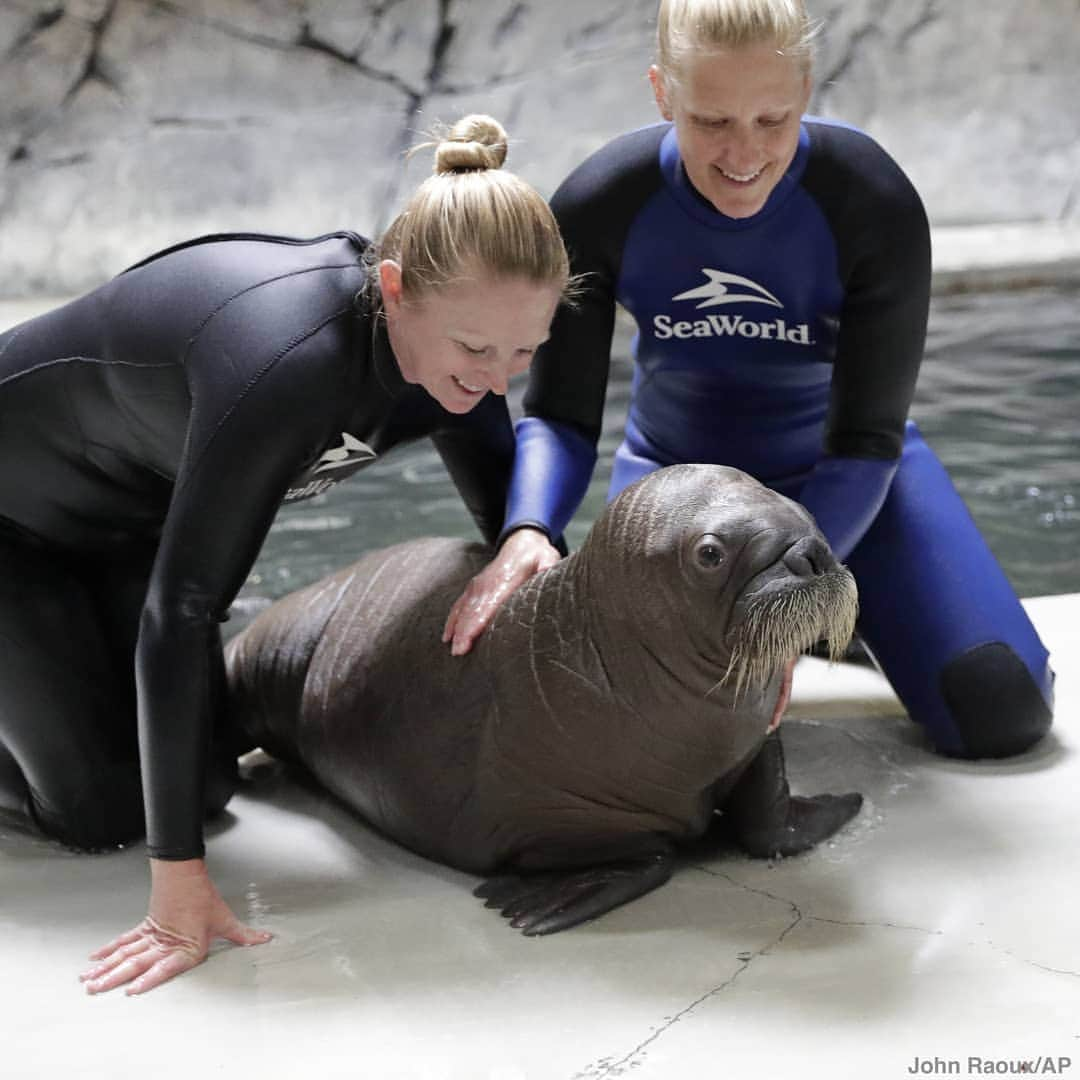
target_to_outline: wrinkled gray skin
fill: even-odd
[[[658,471],[627,489],[599,518],[581,550],[531,580],[508,600],[467,657],[451,657],[439,638],[448,609],[491,552],[457,539],[426,539],[387,548],[273,605],[230,643],[227,652],[232,715],[252,744],[297,763],[384,833],[424,856],[476,873],[512,871],[481,893],[530,933],[549,932],[594,916],[667,880],[673,843],[703,835],[723,808],[744,846],[760,855],[804,850],[835,830],[858,809],[859,796],[789,799],[778,741],[766,734],[781,692],[783,662],[826,636],[841,650],[852,630],[854,585],[847,570],[837,565],[807,511],[735,469],[687,464]],[[733,652],[747,665],[738,691]]]

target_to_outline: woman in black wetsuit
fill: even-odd
[[[396,443],[430,434],[484,535],[491,541],[500,527],[514,440],[502,396],[509,375],[527,368],[569,280],[566,253],[547,204],[526,184],[502,170],[506,133],[488,117],[467,117],[436,150],[436,169],[377,247],[349,232],[302,241],[254,235],[208,236],[154,255],[81,299],[0,334],[0,808],[76,849],[107,849],[146,834],[152,881],[148,918],[93,956],[100,962],[82,977],[92,993],[127,983],[129,994],[145,991],[200,962],[215,937],[247,945],[269,936],[240,924],[210,880],[203,858],[202,817],[224,807],[235,784],[235,753],[219,716],[223,674],[219,624],[244,580],[281,502],[314,496]]]

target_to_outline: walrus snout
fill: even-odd
[[[732,579],[740,584],[741,597],[735,608],[737,620],[740,609],[777,592],[786,593],[793,589],[812,585],[840,567],[823,535],[803,522],[784,522],[757,531],[743,547]]]
[[[821,576],[836,566],[836,561],[826,543],[818,536],[806,536],[796,541],[785,553],[782,560],[784,565],[790,573],[799,578],[812,578]]]
[[[732,654],[724,680],[734,679],[737,695],[744,684],[762,685],[794,657],[824,639],[834,660],[840,656],[853,634],[858,610],[858,593],[853,575],[837,561],[824,540],[812,534],[793,542],[767,571],[757,576],[736,604],[728,631]]]

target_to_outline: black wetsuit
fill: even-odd
[[[929,229],[919,196],[895,162],[865,132],[833,122],[805,116],[793,162],[757,214],[730,219],[701,197],[688,180],[672,125],[654,125],[615,139],[574,170],[551,200],[576,270],[585,275],[586,292],[576,309],[560,312],[531,369],[504,532],[528,524],[557,537],[582,500],[596,461],[617,303],[635,319],[633,394],[623,443],[615,454],[609,498],[652,469],[686,460],[734,465],[804,504],[859,582],[861,631],[910,713],[944,751],[968,757],[1014,754],[1037,740],[1050,727],[1053,677],[1045,648],[935,455],[907,418],[923,350],[930,290]]]
[[[504,399],[489,395],[464,417],[448,414],[423,389],[405,384],[365,288],[367,241],[349,232],[303,241],[253,235],[206,237],[153,256],[80,299],[0,334],[0,806],[26,811],[46,833],[79,847],[109,846],[141,834],[143,786],[149,854],[174,860],[201,856],[203,809],[221,807],[230,794],[236,758],[224,743],[212,754],[222,680],[219,624],[243,583],[281,503],[317,494],[397,443],[430,434],[485,537],[493,539],[501,523],[514,440]]]

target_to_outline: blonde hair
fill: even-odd
[[[475,113],[456,122],[435,145],[434,175],[426,179],[386,231],[377,251],[377,259],[392,259],[401,266],[403,295],[412,300],[462,277],[469,271],[481,271],[497,278],[520,278],[540,284],[556,284],[566,293],[570,279],[569,262],[559,228],[545,200],[527,183],[501,168],[507,154],[507,133],[495,119]]]
[[[691,53],[716,49],[731,49],[760,44],[775,44],[779,52],[799,60],[806,73],[812,66],[815,41],[821,25],[808,15],[803,0],[661,0],[657,18],[657,63],[666,77],[678,81],[686,55]]]

